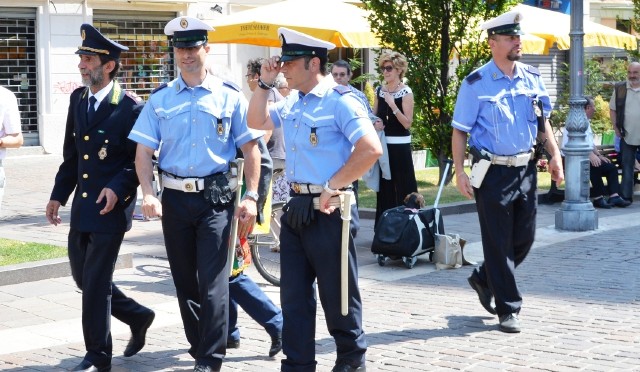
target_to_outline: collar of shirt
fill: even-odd
[[[627,89],[630,90],[635,91],[633,92],[638,92],[640,91],[640,87],[635,87],[637,88],[632,87],[629,81],[627,81]]]
[[[96,111],[102,101],[109,93],[112,89],[114,85],[114,81],[112,79],[109,84],[94,94],[89,90],[89,98],[93,96],[96,98],[96,99],[95,107]]]
[[[489,76],[494,80],[498,80],[506,77],[506,75],[499,69],[494,60],[491,60],[491,64],[489,66]],[[515,62],[514,72],[513,79],[510,80],[514,80],[517,78],[523,78],[522,68],[523,69],[521,62]]]
[[[339,84],[336,83],[331,75],[327,75],[322,79],[320,81],[308,94],[314,95],[318,97],[322,97],[329,93],[331,88]],[[305,95],[301,92],[299,92],[299,97],[302,99]]]
[[[206,77],[201,84],[192,88],[197,88],[199,87],[207,90],[213,92],[215,88],[222,85],[222,80],[216,77],[211,74],[207,73]],[[175,89],[177,94],[183,90],[189,88],[183,79],[181,75],[175,80],[174,90]]]

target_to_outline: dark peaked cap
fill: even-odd
[[[127,51],[128,47],[122,45],[102,35],[96,28],[89,24],[82,24],[80,30],[82,40],[82,44],[75,53],[82,55],[103,55],[113,59],[118,60],[122,51]]]

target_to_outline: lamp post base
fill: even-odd
[[[597,211],[593,206],[591,202],[587,200],[586,202],[563,202],[562,208],[555,213],[555,225],[557,229],[568,231],[590,231],[598,228],[598,215]]]

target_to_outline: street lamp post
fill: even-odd
[[[569,104],[570,108],[566,123],[568,141],[562,148],[565,158],[565,199],[560,209],[556,212],[555,219],[557,229],[573,231],[585,231],[597,229],[598,225],[597,211],[589,200],[590,181],[589,176],[590,172],[589,153],[592,149],[593,144],[587,142],[585,132],[589,124],[584,108],[586,101],[583,95],[583,85],[584,81],[583,70],[584,65],[583,28],[583,0],[571,0],[570,63],[570,95]]]

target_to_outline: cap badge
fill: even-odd
[[[180,26],[184,29],[187,29],[188,27],[188,20],[186,18],[182,18],[180,22]]]
[[[520,21],[520,14],[516,14],[514,19],[513,23],[519,23]]]
[[[84,29],[82,30],[81,31],[81,39],[84,40],[86,39],[86,33]]]

